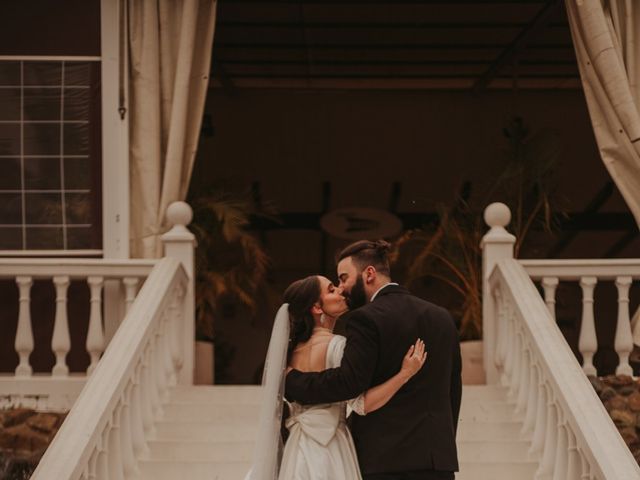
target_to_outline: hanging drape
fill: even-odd
[[[135,258],[155,258],[162,254],[159,237],[165,230],[165,212],[170,203],[186,197],[197,147],[209,78],[216,9],[216,0],[129,0],[127,12],[129,59],[130,189],[130,255]]]
[[[637,221],[640,225],[640,136],[639,89],[638,78],[640,74],[640,4],[635,0],[566,0],[567,12],[583,86],[596,139],[603,162]]]

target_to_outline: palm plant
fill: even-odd
[[[214,318],[222,316],[225,310],[235,305],[245,307],[252,311],[256,309],[256,293],[266,279],[270,262],[268,255],[260,242],[248,229],[251,215],[268,215],[263,212],[258,212],[247,196],[234,196],[224,192],[206,191],[192,197],[191,201],[194,211],[194,219],[190,227],[195,235],[198,243],[196,250],[196,326],[197,334],[200,338],[213,339]]]
[[[546,131],[530,136],[521,118],[514,118],[503,131],[507,142],[495,181],[486,191],[475,197],[479,204],[472,204],[467,195],[458,195],[453,204],[439,207],[439,222],[435,230],[426,228],[406,232],[395,244],[394,259],[396,263],[408,265],[406,282],[409,286],[419,280],[439,284],[440,290],[450,293],[447,306],[459,322],[461,339],[476,339],[482,336],[482,254],[479,243],[486,230],[481,213],[483,208],[493,201],[502,201],[511,207],[514,213],[510,230],[516,235],[515,256],[519,254],[533,227],[540,227],[549,234],[554,230],[558,209],[554,193],[553,172],[561,153],[560,142],[555,132]]]

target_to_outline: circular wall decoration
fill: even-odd
[[[321,228],[330,235],[340,238],[353,240],[368,239],[376,239],[393,237],[401,232],[402,228],[402,222],[398,217],[386,211],[379,209],[360,207],[349,207],[334,210],[322,216],[320,220]]]

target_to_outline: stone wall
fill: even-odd
[[[16,409],[0,410],[0,480],[26,480],[30,477],[47,447],[57,432],[67,413],[37,412],[30,409],[18,408]]]

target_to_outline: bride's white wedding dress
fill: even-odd
[[[361,480],[354,443],[346,423],[347,403],[357,413],[364,414],[362,395],[353,400],[331,404],[311,405],[302,405],[290,402],[290,415],[286,422],[290,434],[285,445],[278,480]],[[340,366],[346,342],[345,336],[335,335],[328,344],[325,363],[327,369]]]

